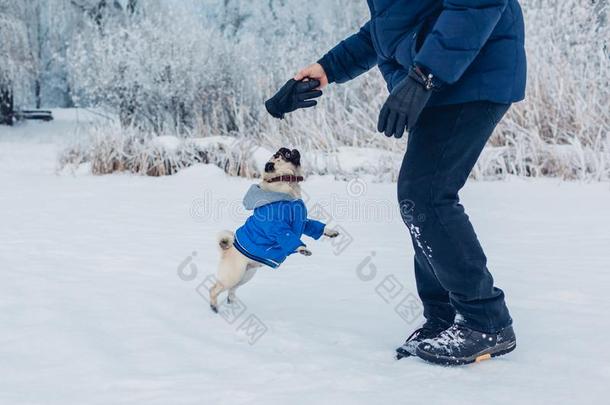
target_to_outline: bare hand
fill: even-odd
[[[318,80],[320,82],[320,86],[317,88],[320,90],[324,88],[329,84],[328,79],[326,73],[323,68],[319,63],[314,63],[302,69],[295,75],[294,79],[298,81],[309,78]]]

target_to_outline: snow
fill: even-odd
[[[79,136],[76,124],[61,117],[49,124],[30,123],[15,129],[0,128],[0,219],[0,404],[190,404],[213,403],[248,404],[495,403],[604,403],[610,394],[610,357],[605,339],[610,334],[608,287],[610,283],[610,186],[606,183],[571,183],[540,179],[533,181],[513,178],[502,182],[470,182],[461,195],[485,248],[496,283],[506,291],[518,339],[517,349],[509,355],[473,366],[448,368],[429,365],[413,357],[394,362],[393,351],[422,320],[417,306],[402,319],[393,309],[403,299],[413,303],[415,291],[409,236],[394,206],[395,185],[363,182],[355,194],[353,184],[335,181],[330,176],[309,178],[304,185],[310,210],[321,206],[335,214],[335,223],[354,240],[343,250],[329,241],[308,243],[312,257],[291,256],[279,270],[264,269],[236,293],[246,307],[244,313],[231,324],[209,310],[196,288],[214,271],[219,256],[214,241],[219,230],[237,228],[246,217],[239,203],[251,182],[228,177],[217,167],[197,165],[170,177],[152,178],[129,175],[91,176],[81,171],[57,176],[55,159],[63,136]],[[240,327],[253,314],[268,330],[254,345]],[[190,282],[183,272],[195,270],[197,276]]]
[[[400,154],[377,148],[340,146],[330,157],[325,153],[317,153],[310,158],[314,161],[309,163],[320,171],[326,170],[330,172],[338,171],[344,173],[371,173],[375,171],[375,167],[379,167],[379,162],[387,161],[390,165],[394,166],[402,160]]]
[[[152,144],[160,149],[164,150],[168,152],[173,152],[177,151],[181,144],[181,140],[178,137],[166,135],[164,136],[158,136],[152,139]]]

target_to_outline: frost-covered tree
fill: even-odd
[[[69,74],[66,57],[68,50],[76,37],[93,24],[103,31],[107,24],[112,24],[118,19],[123,19],[134,14],[140,10],[140,2],[135,0],[31,0],[35,4],[31,27],[31,40],[39,61],[35,86],[36,105],[73,106],[72,96],[68,78]]]
[[[83,28],[72,44],[69,54],[69,63],[75,98],[79,105],[96,105],[108,107],[117,112],[125,125],[145,126],[157,130],[167,125],[177,127],[192,119],[193,106],[201,103],[193,99],[196,91],[201,85],[201,76],[197,71],[209,53],[205,48],[207,34],[195,20],[186,13],[168,9],[162,13],[152,7],[152,2],[141,8],[136,1],[126,2],[125,8],[119,4],[113,5],[113,12],[101,18],[94,17]],[[192,30],[198,30],[200,41],[192,41],[197,37]],[[176,20],[167,18],[168,14],[178,19],[181,24],[176,24]],[[187,112],[186,103],[190,106]]]
[[[94,104],[108,107],[119,113],[122,123],[151,127],[156,131],[166,127],[190,130],[199,122],[214,132],[241,132],[262,118],[259,106],[269,89],[289,77],[297,66],[313,59],[325,47],[354,30],[366,17],[365,4],[355,5],[346,0],[338,0],[328,4],[325,11],[293,0],[284,1],[272,0],[254,3],[229,0],[182,1],[167,1],[114,4],[112,16],[92,18],[90,26],[80,31],[70,50],[69,63],[73,88],[80,105]],[[87,2],[89,9],[82,2],[83,10],[99,10],[99,2]],[[126,19],[117,17],[131,9],[132,17]],[[333,22],[337,17],[341,18],[341,25]],[[105,1],[103,9],[111,9]]]
[[[67,78],[68,74],[65,61],[66,52],[74,32],[78,30],[79,21],[81,17],[80,13],[69,0],[30,0],[31,8],[27,21],[30,46],[35,57],[33,92],[34,102],[38,109],[43,105],[52,106],[68,107],[72,105]]]
[[[33,57],[29,45],[27,27],[24,20],[28,14],[30,2],[16,2],[12,0],[0,0],[0,123],[11,125],[16,93],[20,94],[30,81],[33,68]]]
[[[73,105],[68,78],[69,74],[66,59],[67,52],[77,34],[86,26],[93,24],[103,29],[107,23],[112,23],[118,19],[132,18],[142,11],[141,1],[132,0],[0,0],[0,42],[1,62],[0,71],[4,78],[3,97],[6,101],[9,96],[21,105],[50,106],[68,107]],[[149,0],[145,3],[155,6],[156,1]],[[7,84],[10,75],[11,85]]]

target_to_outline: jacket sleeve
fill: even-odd
[[[406,78],[409,72],[406,68],[394,61],[387,60],[379,63],[378,67],[387,84],[388,91],[391,92],[393,88],[405,78]]]
[[[443,0],[443,9],[431,32],[427,37],[415,58],[415,64],[426,68],[444,83],[451,84],[457,82],[468,67],[473,61],[487,41],[501,17],[509,0]]]
[[[373,45],[370,30],[370,22],[368,22],[355,34],[342,41],[328,52],[318,61],[324,69],[327,75],[329,82],[343,83],[353,79],[374,67],[377,63],[377,55]]]
[[[317,240],[323,235],[325,224],[317,220],[307,219],[305,222],[304,230],[303,233],[308,236],[312,238]]]

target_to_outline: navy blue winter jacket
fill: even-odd
[[[445,84],[444,89],[433,95],[428,105],[454,104],[472,101],[485,100],[500,103],[510,103],[524,99],[526,76],[526,59],[524,47],[524,23],[521,9],[517,0],[368,0],[372,18],[358,32],[340,43],[320,60],[331,82],[343,83],[378,65],[390,90],[404,78],[413,64],[426,68]]]
[[[295,199],[288,194],[264,191],[257,185],[253,185],[249,190],[244,198],[244,205],[247,210],[254,210],[253,215],[248,218],[245,224],[235,232],[234,247],[243,254],[251,259],[274,268],[278,267],[290,254],[295,253],[297,248],[306,245],[300,240],[303,234],[318,240],[323,235],[325,224],[318,221],[307,218],[307,212],[304,202],[300,199]]]

